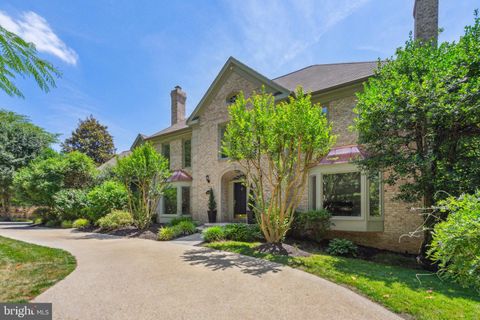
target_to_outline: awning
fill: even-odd
[[[328,155],[319,162],[324,165],[329,164],[337,164],[353,162],[353,161],[365,158],[365,154],[363,153],[358,145],[354,145],[350,146],[346,146],[333,148],[329,151]]]
[[[174,170],[172,174],[168,180],[168,182],[181,182],[179,181],[187,182],[192,181],[192,177],[186,172],[182,170]]]

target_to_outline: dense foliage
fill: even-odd
[[[259,241],[264,239],[263,235],[261,230],[257,224],[229,224],[224,227],[224,235],[226,240],[249,242]]]
[[[327,249],[326,252],[332,255],[345,256],[355,256],[357,251],[357,246],[351,241],[347,239],[343,239],[335,238],[330,241]]]
[[[358,94],[356,127],[359,131],[359,142],[364,145],[368,157],[359,163],[369,172],[386,171],[384,181],[389,184],[400,183],[400,198],[407,201],[417,201],[423,199],[425,208],[430,208],[435,202],[435,197],[448,193],[457,196],[464,192],[473,192],[480,184],[480,111],[480,20],[476,14],[474,25],[466,27],[464,36],[456,43],[443,43],[438,46],[422,44],[411,39],[405,43],[405,47],[398,49],[394,57],[379,65],[374,77],[370,78],[364,87],[364,91]],[[425,223],[426,231],[422,252],[424,253],[431,238],[429,231],[436,221],[427,214]]]
[[[82,218],[79,218],[74,221],[72,225],[73,228],[77,228],[79,229],[86,228],[90,226],[90,221],[86,219]]]
[[[0,26],[0,76],[0,88],[6,93],[11,96],[23,97],[22,93],[17,87],[14,82],[16,75],[23,77],[30,76],[34,78],[41,90],[48,92],[51,87],[55,87],[55,78],[61,74],[47,61],[39,58],[34,44],[28,43],[15,34]]]
[[[309,169],[327,154],[334,141],[331,131],[331,127],[319,104],[311,104],[310,95],[305,94],[300,87],[288,100],[276,104],[273,95],[263,92],[259,94],[253,94],[251,98],[247,99],[241,93],[233,105],[229,109],[230,121],[227,126],[223,142],[223,153],[233,161],[238,161],[243,168],[246,176],[246,181],[251,187],[254,202],[252,207],[267,242],[277,243],[282,241],[293,221],[293,214],[304,191]]]
[[[118,210],[114,210],[103,217],[99,219],[96,223],[101,229],[109,231],[109,230],[113,230],[133,225],[134,221],[131,213],[126,211]]]
[[[59,221],[68,220],[74,220],[83,217],[86,206],[87,208],[87,204],[86,191],[79,189],[63,189],[54,194],[53,198],[54,204],[54,208],[53,212],[57,217]]]
[[[213,226],[203,230],[202,234],[205,241],[208,242],[212,242],[225,240],[225,229],[221,226]]]
[[[467,194],[461,196],[457,198],[451,197],[439,203],[441,210],[450,212],[446,221],[438,223],[435,227],[433,235],[433,239],[429,253],[432,259],[439,263],[440,274],[452,278],[462,285],[475,287],[480,292],[480,190],[471,195]]]
[[[94,162],[87,156],[78,152],[74,152],[67,154],[59,154],[50,150],[32,161],[28,166],[21,169],[14,175],[14,186],[17,196],[22,200],[33,205],[41,206],[54,207],[54,195],[62,189],[79,189],[91,186],[95,180],[96,170]]]
[[[101,124],[91,115],[84,120],[79,121],[78,127],[72,133],[71,137],[67,138],[62,145],[63,151],[66,152],[78,151],[87,155],[94,160],[97,165],[99,165],[105,162],[114,156],[115,150],[113,139],[108,130],[107,126]]]
[[[311,210],[313,211],[301,212],[295,212],[295,216],[294,221],[292,228],[292,236],[296,238],[313,240],[314,241],[320,241],[324,239],[325,233],[329,230],[331,223],[330,219],[332,215],[326,210]]]
[[[171,240],[178,237],[185,236],[192,234],[196,232],[196,226],[192,220],[184,219],[178,219],[174,224],[173,222],[170,226],[166,226],[159,229],[158,234],[158,240],[162,241],[166,241]]]
[[[13,177],[16,171],[25,166],[37,156],[55,140],[55,136],[47,132],[41,128],[31,123],[27,117],[5,110],[0,110],[0,186],[1,208],[4,213],[8,213],[13,191],[12,189]]]
[[[152,218],[156,211],[160,197],[168,185],[168,179],[171,174],[168,161],[163,156],[159,154],[151,144],[147,143],[135,148],[131,154],[118,160],[114,172],[127,189],[127,205],[134,218],[135,224],[138,228],[146,228],[150,225]]]
[[[125,208],[127,203],[127,191],[124,185],[116,181],[109,180],[91,189],[87,194],[87,202],[88,206],[86,210],[86,215],[91,221],[95,221],[107,214],[113,210],[116,209],[120,210]]]

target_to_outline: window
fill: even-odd
[[[177,188],[173,187],[171,188],[167,188],[164,193],[163,198],[163,203],[164,207],[163,210],[163,214],[170,214],[172,215],[177,214]]]
[[[182,201],[181,199],[182,207],[182,215],[190,215],[190,187],[184,186],[186,187],[181,187]]]
[[[219,128],[219,154],[221,159],[226,159],[227,157],[227,155],[223,153],[222,146],[222,142],[225,135],[226,129],[226,125],[220,125]]]
[[[234,104],[236,101],[238,97],[238,93],[233,93],[229,95],[226,100],[226,104],[229,105]]]
[[[191,167],[191,140],[189,139],[183,141],[183,167]]]
[[[317,190],[316,186],[317,182],[317,175],[316,177],[315,175],[310,177],[310,209],[312,210],[316,210],[317,206]]]
[[[380,174],[376,174],[376,175],[370,178],[369,181],[369,213],[371,217],[379,217],[382,215],[381,200],[380,178]]]
[[[358,217],[361,216],[361,176],[360,172],[351,172],[347,173],[323,174],[323,207],[332,213],[332,216],[354,216]]]
[[[170,144],[168,143],[164,144],[162,144],[162,151],[161,149],[162,156],[164,156],[170,164]]]

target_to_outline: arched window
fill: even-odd
[[[236,102],[238,96],[238,92],[234,92],[230,94],[229,94],[226,99],[226,104],[229,105],[230,105]]]

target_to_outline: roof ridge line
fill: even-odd
[[[371,60],[370,61],[366,61],[346,62],[329,63],[321,64],[315,64],[308,66],[302,68],[285,74],[272,79],[272,80],[276,80],[292,74],[298,72],[317,66],[339,65],[347,64],[351,64],[368,63],[378,62],[378,60]]]

